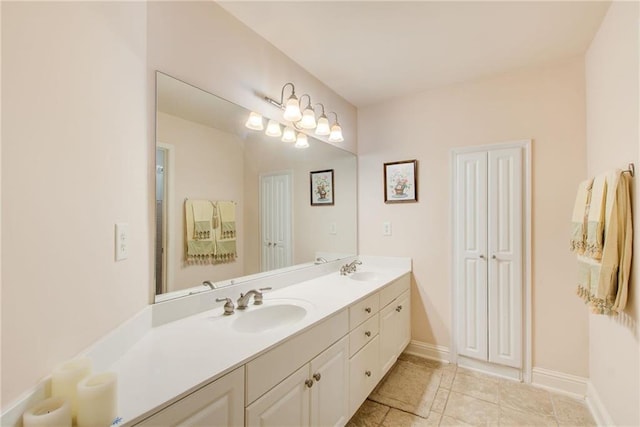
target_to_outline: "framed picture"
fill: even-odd
[[[334,169],[329,170],[315,171],[310,172],[310,190],[311,206],[334,205],[334,179],[333,177]]]
[[[385,203],[395,203],[418,202],[417,181],[417,160],[406,160],[403,161],[384,163],[384,199]]]

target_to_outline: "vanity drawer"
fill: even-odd
[[[380,307],[384,307],[404,292],[410,288],[410,274],[406,274],[391,283],[384,288],[380,292]]]
[[[376,314],[379,310],[379,295],[377,293],[355,304],[349,308],[349,329],[352,330],[363,322]]]
[[[377,336],[379,331],[379,315],[376,313],[375,315],[350,332],[349,353],[349,357],[351,357],[366,344]]]

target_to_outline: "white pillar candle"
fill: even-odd
[[[62,364],[55,369],[52,374],[51,385],[52,386],[51,393],[53,397],[61,397],[69,401],[72,417],[75,419],[77,415],[77,385],[80,380],[90,375],[91,371],[91,359],[84,357],[75,359]]]
[[[78,404],[77,423],[78,427],[106,427],[110,426],[117,415],[117,377],[115,373],[108,372],[104,373],[92,375],[80,381],[77,386]]]
[[[53,397],[40,402],[28,410],[23,415],[23,427],[72,427],[72,422],[71,410],[69,403],[66,399],[59,397]]]

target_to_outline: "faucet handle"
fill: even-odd
[[[224,308],[224,315],[230,315],[234,313],[235,307],[232,299],[227,297],[223,298],[216,298],[216,302],[221,302],[225,301]]]
[[[272,287],[265,287],[263,288],[259,288],[259,292],[257,292],[254,296],[254,305],[259,305],[263,304],[263,297],[262,292],[270,290],[272,290]]]

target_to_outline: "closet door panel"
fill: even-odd
[[[522,290],[523,280],[522,276],[523,194],[522,169],[522,150],[517,148],[488,151],[488,244],[490,256],[488,267],[489,361],[515,367],[521,367],[522,331]]]
[[[487,360],[487,249],[487,210],[486,206],[487,194],[487,153],[469,153],[456,156],[456,215],[457,263],[459,270],[456,287],[459,307],[458,324],[458,353],[470,357]]]

